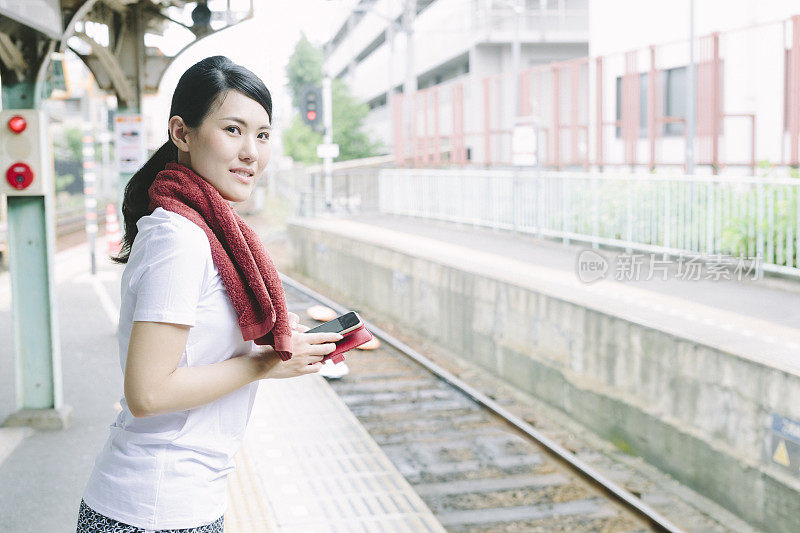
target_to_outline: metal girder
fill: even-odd
[[[192,26],[171,18],[165,10],[169,7],[181,7],[191,2],[181,0],[87,0],[77,8],[66,27],[61,42],[60,50],[66,49],[68,39],[73,36],[78,37],[92,48],[90,54],[82,54],[74,50],[90,69],[101,88],[117,93],[120,107],[135,108],[140,107],[140,98],[143,93],[156,91],[165,72],[174,58],[200,39],[249,19],[253,17],[253,0],[250,0],[249,10],[243,17],[215,30],[208,26]],[[176,24],[192,32],[195,38],[174,56],[148,53],[149,49],[144,46],[143,37],[145,32],[158,32],[168,24]],[[84,32],[75,32],[76,23],[85,21],[100,22],[109,28],[109,46],[102,46]],[[62,0],[63,6],[68,0]]]
[[[93,58],[91,56],[83,58],[93,73],[102,70],[111,87],[117,95],[119,99],[127,103],[133,102],[137,100],[136,88],[130,83],[122,69],[117,57],[107,48],[102,46],[89,36],[82,32],[77,32],[73,34],[91,46]]]
[[[22,78],[27,64],[21,52],[16,46],[8,34],[0,32],[0,61],[9,69],[15,71],[18,78]]]

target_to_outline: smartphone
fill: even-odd
[[[344,335],[357,329],[363,325],[362,321],[358,315],[354,312],[348,312],[332,320],[319,325],[307,331],[306,333],[331,332],[338,333]]]

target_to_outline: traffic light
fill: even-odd
[[[53,166],[52,157],[48,148],[47,122],[43,111],[31,109],[19,109],[0,112],[0,185],[0,194],[16,196],[46,195],[52,193]]]
[[[321,132],[324,128],[323,122],[322,97],[321,88],[313,85],[306,85],[302,90],[300,96],[300,111],[302,119],[308,125],[315,131]]]

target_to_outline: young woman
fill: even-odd
[[[276,270],[259,241],[233,210],[231,203],[247,200],[268,160],[272,105],[268,90],[258,76],[220,55],[199,61],[183,74],[173,95],[167,141],[131,179],[126,188],[123,206],[125,229],[122,253],[113,260],[126,265],[122,277],[118,345],[124,380],[122,410],[110,428],[110,436],[96,460],[80,504],[77,532],[140,532],[149,531],[222,532],[226,500],[226,477],[233,469],[233,455],[239,450],[260,379],[295,377],[319,371],[323,355],[330,353],[342,335],[331,333],[308,334],[286,307]]]

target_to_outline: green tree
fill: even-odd
[[[304,33],[302,33],[289,60],[286,67],[288,83],[292,96],[292,104],[297,110],[299,107],[299,96],[304,86],[309,84],[321,86],[322,82],[322,73],[323,55],[321,50],[310,42],[306,37]]]
[[[307,125],[302,120],[299,114],[294,116],[290,127],[283,132],[283,142],[286,153],[296,161],[311,164],[317,163],[320,161],[316,154],[316,146],[323,142],[323,134],[314,131]]]
[[[357,102],[350,92],[347,86],[342,80],[337,79],[332,81],[333,118],[333,142],[339,145],[340,153],[338,160],[342,161],[373,156],[377,153],[378,143],[371,140],[367,134],[362,130],[363,122],[369,112],[367,104]]]
[[[361,104],[351,95],[348,86],[341,80],[337,79],[332,81],[333,125],[333,142],[339,145],[340,153],[337,161],[368,157],[376,155],[379,144],[372,141],[363,129],[363,122],[369,111],[366,104]],[[299,95],[306,84],[322,85],[322,63],[323,58],[321,50],[308,41],[305,35],[301,34],[287,65],[288,85],[292,95],[293,106],[299,110]],[[295,160],[307,163],[319,163],[320,159],[316,155],[316,146],[323,142],[323,134],[314,131],[297,115],[283,135],[283,143],[287,154]]]

